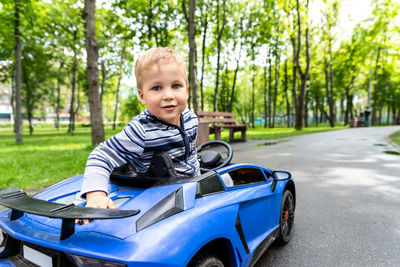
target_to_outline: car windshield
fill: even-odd
[[[254,168],[241,168],[239,169],[232,170],[222,174],[221,177],[224,183],[227,188],[246,185],[251,184],[263,182],[267,181],[263,173],[260,169]]]

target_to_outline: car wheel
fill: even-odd
[[[224,267],[224,265],[222,261],[216,256],[207,252],[206,252],[198,254],[189,264],[188,267]]]
[[[280,217],[279,224],[280,228],[279,233],[280,235],[279,240],[281,244],[285,244],[288,243],[291,237],[293,232],[294,222],[294,218],[295,204],[294,199],[292,194],[289,190],[285,190],[283,194],[282,199],[280,213]]]

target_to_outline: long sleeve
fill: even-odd
[[[81,189],[81,196],[84,196],[87,192],[96,191],[105,191],[108,195],[109,189],[109,177],[114,168],[124,165],[128,162],[132,162],[137,169],[146,169],[146,167],[141,163],[140,158],[143,153],[145,142],[145,131],[139,120],[133,119],[122,131],[107,140],[94,149],[88,158],[84,174],[83,183]]]

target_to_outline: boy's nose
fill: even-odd
[[[173,99],[174,97],[174,96],[172,88],[166,88],[164,91],[163,98],[166,99]]]

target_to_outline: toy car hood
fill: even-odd
[[[180,212],[194,207],[196,194],[201,194],[201,185],[197,182],[208,175],[200,176],[196,179],[181,181],[177,180],[167,181],[157,185],[146,188],[128,186],[112,183],[110,190],[110,196],[117,205],[117,209],[99,209],[83,207],[84,201],[78,198],[83,176],[74,176],[31,197],[16,188],[0,190],[0,204],[12,209],[0,218],[0,220],[4,220],[3,226],[7,227],[6,231],[21,233],[19,226],[24,221],[29,220],[38,224],[52,232],[62,240],[66,239],[75,234],[86,232],[95,232],[120,239],[124,239],[136,233],[161,220]],[[76,219],[89,219],[94,221],[88,224],[80,225],[75,223]]]

